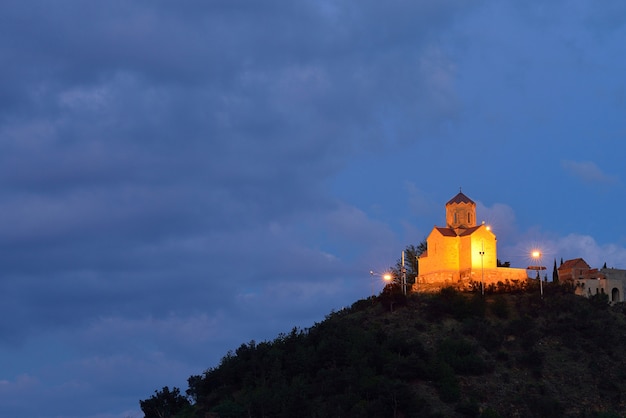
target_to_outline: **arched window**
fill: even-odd
[[[620,302],[620,300],[619,289],[615,288],[613,288],[611,294],[611,302]]]

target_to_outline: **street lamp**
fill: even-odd
[[[540,266],[541,256],[542,258],[542,253],[538,250],[534,250],[531,252],[531,256],[535,261],[535,265],[533,266],[529,266],[528,269],[530,270],[537,271],[537,275],[539,279],[540,285],[540,290],[541,298],[543,298],[543,292],[542,279],[539,271],[546,270],[546,266]]]
[[[485,255],[484,248],[484,241],[482,241],[482,249],[479,253],[481,257],[481,295],[484,296],[484,253]]]
[[[406,252],[402,251],[400,272],[399,283],[401,287],[403,295],[407,295],[407,282],[405,260],[405,253]],[[376,275],[381,276],[386,282],[391,283],[396,277],[391,274],[392,273],[387,272],[382,274],[376,273],[370,270],[370,274],[372,277],[372,294],[374,293],[373,288],[373,276]]]
[[[374,287],[375,281],[374,276],[382,278],[385,282],[389,282],[390,283],[393,279],[394,278],[391,273],[387,272],[383,273],[379,273],[372,270],[370,270],[370,275],[372,279],[371,281],[372,291],[372,297],[374,297],[375,296],[374,291]]]
[[[419,293],[419,256],[417,255],[415,255],[415,267],[414,271],[416,272],[415,281],[415,291]]]
[[[406,287],[407,283],[406,278],[405,254],[404,250],[403,252],[402,250],[401,265],[402,265],[401,270],[401,282],[403,294],[404,295],[406,296]]]

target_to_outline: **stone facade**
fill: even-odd
[[[581,258],[579,258],[565,261],[558,269],[559,283],[570,283],[574,285],[576,294],[587,297],[598,294],[607,294],[610,303],[625,302],[626,284],[626,270],[611,268],[592,268]]]
[[[474,202],[461,192],[446,203],[446,227],[435,226],[427,238],[427,250],[419,257],[418,262],[419,275],[414,286],[414,290],[438,289],[444,286],[457,286],[462,287],[472,282],[480,282],[484,280],[485,285],[498,282],[526,280],[528,277],[525,269],[520,269],[497,267],[497,246],[496,237],[487,225],[483,224],[476,225],[476,206]]]
[[[568,260],[559,266],[557,270],[558,276],[561,283],[573,282],[574,280],[581,279],[589,278],[594,275],[597,271],[597,269],[593,269],[581,258],[574,259]]]

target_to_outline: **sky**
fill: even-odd
[[[3,0],[0,11],[0,417],[67,418],[140,418],[139,402],[165,386],[187,389],[187,378],[217,366],[222,356],[246,342],[271,340],[293,328],[308,328],[329,314],[383,289],[381,279],[368,273],[394,265],[406,245],[416,245],[445,220],[444,204],[460,190],[476,202],[478,219],[491,224],[498,241],[498,258],[525,269],[532,248],[540,247],[550,274],[554,260],[582,257],[593,267],[626,268],[625,176],[626,134],[626,5],[623,1],[405,0],[209,0],[152,1]]]

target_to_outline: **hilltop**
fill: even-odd
[[[587,299],[574,295],[565,287],[549,284],[542,300],[536,288],[509,289],[504,293],[461,293],[449,287],[438,293],[403,295],[390,286],[378,297],[357,301],[350,308],[329,314],[323,321],[306,330],[295,329],[270,341],[257,343],[252,341],[227,354],[219,365],[198,376],[191,376],[186,393],[191,404],[175,388],[171,393],[167,387],[140,403],[147,418],[168,416],[162,409],[169,408],[169,416],[188,417],[558,417],[617,417],[626,415],[626,310],[622,303],[610,307],[604,294]]]

